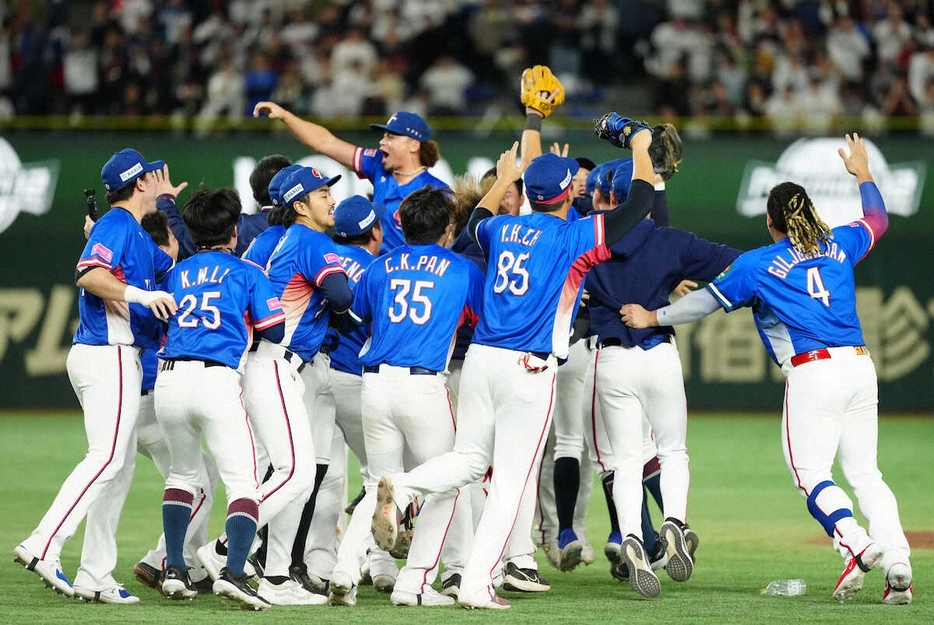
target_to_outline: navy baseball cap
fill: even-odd
[[[306,167],[301,167],[289,175],[280,187],[281,198],[284,205],[289,206],[297,199],[323,186],[331,186],[341,178],[341,174],[330,178],[325,178],[316,168]]]
[[[590,182],[589,177],[593,175],[593,187],[600,190],[607,200],[609,197],[609,193],[614,190],[612,185],[617,167],[626,159],[615,159],[596,166],[588,177],[588,185]],[[630,178],[631,176],[631,168],[630,170]]]
[[[161,160],[149,162],[136,150],[131,148],[127,148],[113,154],[102,168],[101,175],[105,188],[109,191],[119,188],[135,180],[146,173],[164,168],[165,162]]]
[[[283,206],[281,190],[284,182],[294,172],[302,168],[300,164],[294,164],[284,168],[279,171],[271,178],[267,188],[270,199],[275,206]]]
[[[371,128],[383,130],[393,134],[402,135],[421,141],[426,141],[431,139],[431,131],[426,121],[421,117],[414,113],[403,111],[399,111],[392,114],[388,121],[384,125],[375,124],[371,124]]]
[[[614,169],[612,179],[612,192],[615,194],[617,202],[621,203],[628,197],[628,193],[631,185],[633,170],[633,161],[631,158],[621,159]]]
[[[335,230],[340,237],[353,237],[365,233],[376,223],[377,219],[382,219],[386,213],[386,207],[379,203],[372,203],[362,196],[354,195],[344,200],[337,205],[334,212]]]
[[[553,153],[547,153],[533,159],[527,168],[524,175],[526,188],[530,202],[537,204],[557,204],[564,200],[571,188],[572,179],[580,167],[575,159],[559,156]]]

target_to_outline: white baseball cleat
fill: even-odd
[[[140,603],[140,599],[126,590],[122,584],[117,583],[110,587],[102,590],[92,590],[80,587],[74,587],[75,595],[78,599],[89,602],[95,602],[111,604],[119,604],[130,605]]]
[[[854,557],[849,558],[833,592],[833,597],[841,603],[855,596],[863,587],[865,574],[878,564],[883,555],[882,549],[875,543],[870,543],[865,549]]]
[[[494,594],[492,598],[486,598],[486,597],[475,600],[459,600],[459,605],[465,609],[488,609],[499,610],[508,609],[511,607],[511,603],[507,600],[495,594]]]
[[[372,585],[377,592],[384,593],[392,593],[394,589],[396,581],[396,578],[387,574],[378,574],[372,577]]]
[[[909,564],[902,562],[897,562],[890,567],[886,574],[886,580],[882,602],[886,604],[895,605],[906,605],[911,603],[913,595],[912,582],[912,572]]]
[[[415,505],[410,503],[403,508],[396,499],[394,485],[391,476],[383,476],[380,480],[377,487],[377,504],[372,518],[371,531],[375,541],[379,547],[398,559],[407,559],[414,529],[413,525],[416,514]]]
[[[281,605],[285,606],[296,605],[325,605],[329,602],[327,596],[310,592],[299,583],[293,580],[289,579],[279,584],[274,584],[264,577],[258,585],[257,594],[260,598],[272,605]]]
[[[629,581],[632,588],[639,594],[648,598],[654,598],[660,596],[660,581],[652,568],[641,540],[630,533],[623,542],[621,548],[623,560],[629,571]]]
[[[328,604],[332,606],[347,606],[351,607],[356,605],[357,588],[348,574],[338,571],[334,571],[329,582],[329,589]]]
[[[693,572],[694,563],[684,533],[687,526],[675,518],[668,518],[659,530],[659,541],[663,546],[667,555],[667,561],[665,568],[672,580],[682,582],[689,580]]]
[[[41,578],[47,587],[67,597],[75,596],[75,591],[69,579],[63,572],[60,561],[54,561],[42,560],[35,556],[20,543],[13,551],[14,561],[23,565],[28,571],[32,571]]]
[[[416,593],[397,589],[393,591],[390,597],[391,603],[396,606],[423,606],[428,607],[447,606],[454,605],[456,602],[454,598],[441,594],[430,587],[426,587],[422,593]]]

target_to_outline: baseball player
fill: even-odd
[[[269,183],[267,192],[273,207],[268,214],[269,227],[254,238],[242,255],[242,257],[262,267],[266,267],[269,259],[286,230],[283,219],[289,208],[284,205],[281,195],[282,191],[282,185],[289,176],[303,166],[295,164],[285,167],[274,174]]]
[[[173,268],[166,277],[166,287],[178,297],[179,313],[169,319],[155,391],[156,415],[164,431],[171,459],[163,500],[163,522],[166,545],[166,565],[162,591],[168,599],[190,599],[198,594],[188,576],[183,547],[195,496],[200,491],[201,457],[201,437],[205,438],[227,489],[228,501],[225,531],[228,537],[226,564],[212,585],[215,594],[235,600],[245,609],[263,610],[269,606],[248,583],[243,568],[257,528],[260,501],[253,433],[241,397],[240,374],[254,330],[265,339],[278,343],[284,335],[285,314],[271,284],[260,268],[233,256],[241,205],[235,190],[202,188],[190,197],[184,212],[185,222],[199,251]]]
[[[83,411],[89,451],[64,482],[48,511],[30,536],[14,549],[14,558],[58,593],[106,603],[131,604],[140,601],[114,580],[112,572],[117,560],[115,532],[135,466],[136,424],[140,403],[141,381],[139,350],[155,348],[159,333],[157,317],[165,318],[176,311],[175,299],[167,292],[154,290],[173,260],[157,246],[139,224],[143,216],[155,210],[158,187],[154,172],[163,169],[163,161],[147,162],[138,151],[128,148],[115,153],[102,168],[101,175],[112,208],[95,224],[76,268],[76,284],[79,288],[79,325],[65,366]],[[73,536],[84,516],[88,516],[80,567],[73,586],[61,568],[60,555],[64,543]]]
[[[141,355],[142,373],[142,389],[137,427],[137,448],[140,453],[151,459],[163,478],[167,478],[170,467],[170,457],[164,433],[156,418],[154,402],[154,390],[158,366],[156,348],[144,350]],[[198,482],[199,486],[194,498],[184,550],[186,562],[196,563],[196,550],[207,541],[207,527],[219,475],[214,462],[206,452],[202,451],[203,465]],[[148,552],[133,568],[133,573],[140,583],[153,589],[161,589],[166,554],[164,533],[159,539],[156,548]],[[157,245],[173,259],[177,258],[178,242],[168,224],[166,214],[160,210],[143,216],[141,224]],[[191,570],[189,575],[198,591],[211,591],[213,582],[201,566]]]
[[[256,213],[242,213],[238,221],[238,242],[235,251],[237,256],[242,256],[253,240],[269,227],[269,213],[274,207],[268,192],[268,185],[273,176],[280,170],[291,165],[291,161],[287,157],[280,155],[270,155],[261,159],[252,171],[249,179],[254,199],[262,209]],[[196,252],[196,247],[176,204],[176,197],[188,186],[186,182],[176,186],[163,183],[163,190],[157,202],[157,208],[166,213],[171,228],[179,243],[179,259],[183,260]],[[164,182],[168,182],[168,173],[166,169]]]
[[[358,356],[368,337],[368,330],[362,327],[342,335],[330,355],[330,385],[333,395],[336,423],[346,443],[357,457],[362,475],[367,476],[367,462],[364,442],[360,396],[363,366]],[[335,245],[350,286],[354,288],[381,249],[383,232],[380,218],[385,217],[385,208],[360,196],[351,196],[337,205],[334,212]],[[329,579],[336,563],[335,531],[342,506],[335,506],[335,510],[326,510],[319,506],[319,511],[313,520],[308,545],[302,545],[305,550],[304,557],[297,564],[293,553],[293,579],[301,578],[306,588],[319,590],[326,586],[324,581]],[[398,572],[395,559],[376,547],[368,533],[362,550],[372,547],[367,557],[374,588],[381,592],[391,592]],[[334,561],[320,550],[326,546],[334,550]],[[344,463],[338,463],[328,471],[328,482],[334,469],[343,470]],[[319,524],[319,517],[330,517],[329,521]],[[344,495],[341,479],[339,498]]]
[[[384,131],[378,149],[364,149],[339,139],[324,127],[302,119],[273,102],[258,102],[252,111],[255,118],[265,113],[272,119],[281,119],[292,134],[306,146],[331,158],[354,171],[360,177],[371,181],[374,188],[373,201],[387,207],[387,217],[384,221],[384,252],[404,244],[404,239],[397,211],[402,200],[411,192],[426,187],[447,188],[446,184],[427,171],[441,159],[437,143],[431,139],[431,131],[426,121],[415,113],[401,111],[394,113],[385,124],[371,124],[371,128]]]
[[[649,419],[661,470],[661,489],[666,519],[660,529],[660,543],[667,554],[666,572],[677,582],[688,581],[693,571],[693,558],[688,547],[686,517],[689,480],[687,449],[687,412],[680,358],[670,330],[631,330],[620,322],[618,311],[624,300],[656,307],[666,304],[671,291],[686,278],[711,281],[742,252],[699,239],[691,233],[671,228],[657,228],[655,222],[646,218],[611,248],[611,257],[588,274],[585,284],[588,291],[591,329],[597,337],[599,351],[595,360],[595,389],[612,452],[614,477],[613,492],[622,541],[621,550],[631,586],[642,596],[655,597],[660,593],[660,583],[652,568],[651,551],[646,547],[642,528],[643,514],[644,421]],[[625,198],[629,193],[628,162],[618,165],[613,176],[611,197],[615,202]]]
[[[820,523],[844,558],[845,566],[832,595],[842,603],[862,589],[865,573],[879,567],[885,572],[883,603],[910,604],[912,594],[909,546],[900,523],[895,497],[883,480],[876,462],[877,420],[877,383],[873,362],[864,344],[857,314],[853,270],[886,231],[889,222],[881,195],[871,177],[865,145],[857,134],[845,136],[847,147],[838,150],[845,166],[859,184],[864,218],[831,230],[822,222],[804,188],[788,181],[771,189],[767,203],[767,225],[774,244],[744,253],[706,288],[690,294],[670,305],[651,312],[634,303],[621,307],[622,321],[635,328],[669,326],[698,319],[722,307],[728,312],[744,306],[751,306],[764,346],[786,376],[782,439],[786,462],[812,516]],[[871,536],[854,520],[850,498],[833,480],[832,465],[837,459],[871,527]]]
[[[338,552],[338,561],[330,581],[332,602],[351,604],[360,573],[359,543],[368,535],[377,504],[376,482],[370,477],[403,470],[404,455],[411,453],[411,462],[417,465],[451,450],[454,443],[455,424],[444,376],[457,327],[464,321],[475,323],[482,290],[483,277],[476,265],[447,249],[452,237],[452,202],[445,190],[425,188],[412,193],[402,202],[399,211],[407,242],[373,263],[364,273],[355,290],[353,313],[370,326],[370,337],[360,354],[363,370],[361,400],[368,475],[366,496],[356,507]],[[454,604],[455,600],[432,589],[445,537],[455,517],[456,490],[428,497],[418,514],[418,528],[413,537],[406,564],[399,573],[390,600],[395,605],[441,606]]]
[[[564,219],[571,204],[571,181],[579,166],[574,160],[547,153],[534,159],[525,172],[525,184],[534,214],[518,217],[493,215],[507,186],[521,173],[515,163],[516,146],[501,157],[497,165],[498,180],[474,212],[467,226],[489,257],[481,319],[465,359],[458,410],[459,436],[453,452],[432,460],[409,473],[384,476],[378,495],[382,520],[396,527],[397,511],[390,504],[411,502],[416,492],[445,492],[479,478],[493,464],[491,486],[464,575],[458,600],[464,607],[502,609],[510,604],[493,592],[492,572],[497,569],[527,485],[537,471],[551,420],[557,359],[566,357],[571,326],[581,295],[583,276],[592,265],[608,257],[607,245],[616,242],[650,211],[653,192],[651,159],[647,155],[652,133],[644,124],[608,115],[598,121],[597,129],[632,147],[636,164],[630,198],[614,211],[568,224]],[[382,545],[395,537],[375,523],[376,541]]]

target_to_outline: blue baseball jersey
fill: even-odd
[[[220,250],[204,250],[179,263],[166,276],[165,288],[174,294],[178,307],[177,313],[169,319],[165,344],[159,355],[167,359],[193,359],[219,362],[234,369],[239,369],[253,340],[253,329],[264,330],[285,320],[285,314],[269,280],[258,266]]]
[[[365,327],[361,327],[354,331],[341,335],[337,347],[330,352],[330,368],[357,375],[362,375],[362,365],[359,355],[368,337],[368,332]],[[348,278],[348,285],[354,290],[367,269],[374,260],[374,256],[367,250],[361,247],[354,245],[335,244],[343,268]]]
[[[403,199],[412,192],[428,186],[436,188],[450,188],[447,184],[425,170],[404,185],[399,185],[392,173],[386,171],[383,161],[384,154],[379,150],[356,147],[353,158],[353,168],[360,178],[370,179],[374,188],[373,202],[382,204],[387,210],[386,216],[381,220],[384,238],[382,248],[384,252],[406,244],[398,214],[398,208]]]
[[[475,323],[477,314],[481,307],[483,276],[475,264],[436,244],[402,246],[373,262],[363,275],[356,287],[353,308],[354,313],[365,321],[371,322],[371,335],[359,357],[365,366],[384,364],[403,367],[421,367],[435,371],[446,371],[457,328],[465,322]]]
[[[238,238],[236,247],[234,251],[235,255],[242,257],[244,253],[256,238],[269,228],[268,221],[268,212],[261,212],[255,213],[241,213],[237,223]]]
[[[477,228],[477,240],[489,259],[484,288],[483,306],[480,320],[473,337],[474,343],[514,350],[553,354],[559,358],[567,357],[572,325],[579,306],[585,274],[595,264],[609,258],[609,251],[605,244],[604,215],[596,215],[570,222],[542,212],[518,217],[506,215],[491,217],[480,222]]]
[[[645,219],[610,247],[611,257],[593,268],[586,277],[585,287],[589,294],[590,331],[601,339],[618,338],[625,347],[641,346],[645,349],[653,347],[675,332],[670,326],[641,329],[630,328],[620,320],[619,309],[624,303],[638,303],[650,311],[667,305],[670,294],[684,278],[710,282],[740,255],[741,251],[704,240],[689,232],[671,228],[656,228],[653,220]]]
[[[76,269],[79,273],[97,267],[104,268],[121,281],[146,291],[158,290],[158,285],[165,273],[173,264],[172,258],[157,246],[131,213],[119,207],[114,207],[102,216],[92,229]],[[160,335],[160,323],[146,306],[121,301],[105,300],[81,288],[78,301],[80,321],[72,343],[92,345],[133,345],[144,348],[157,347]]]
[[[316,231],[302,224],[296,223],[288,227],[268,262],[267,273],[281,301],[286,317],[285,335],[282,343],[298,354],[306,361],[312,360],[319,349],[324,338],[330,317],[330,310],[320,286],[326,277],[333,274],[344,274],[340,258],[333,242],[327,234]]]
[[[870,227],[862,220],[832,229],[830,244],[821,244],[819,255],[807,256],[796,250],[788,238],[743,254],[707,287],[727,312],[745,306],[752,307],[755,321],[764,345],[775,362],[780,364],[794,355],[820,348],[863,345],[864,341],[856,309],[854,267],[874,245],[874,236]]]
[[[268,261],[279,242],[286,232],[286,228],[281,225],[276,225],[268,228],[257,236],[242,255],[244,259],[254,263],[264,268],[268,265]]]

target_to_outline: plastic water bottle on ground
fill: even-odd
[[[767,587],[762,589],[761,594],[769,596],[794,596],[807,594],[807,587],[805,581],[801,579],[795,579],[791,580],[778,580],[770,582]]]

